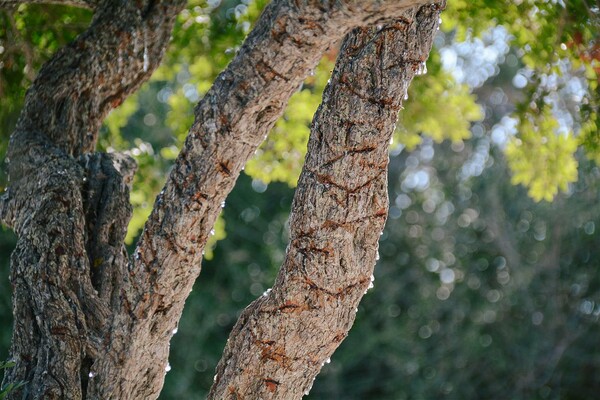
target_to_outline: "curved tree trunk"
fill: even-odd
[[[201,252],[225,198],[248,158],[252,155],[287,104],[288,99],[314,67],[325,49],[356,26],[390,22],[423,0],[316,2],[275,1],[269,5],[236,57],[196,108],[196,120],[155,207],[132,259],[125,253],[123,241],[129,216],[128,185],[135,168],[132,159],[114,154],[93,153],[102,119],[142,84],[159,64],[168,42],[175,16],[184,5],[183,1],[66,0],[61,3],[93,7],[96,13],[90,28],[44,66],[30,90],[9,147],[11,187],[0,199],[0,219],[14,229],[20,239],[10,261],[15,321],[11,354],[17,365],[6,374],[4,383],[27,381],[26,387],[12,393],[10,398],[93,399],[156,399],[163,383],[169,342],[189,292],[200,271]],[[369,224],[383,224],[387,202],[380,191],[383,164],[378,161],[379,175],[370,177],[362,188],[333,174],[386,152],[365,148],[388,139],[364,136],[360,124],[345,126],[348,143],[331,143],[326,154],[313,139],[309,150],[321,154],[315,163],[309,160],[295,208],[344,200],[352,187],[346,206],[364,203],[368,208],[361,211]],[[386,114],[375,126],[387,131],[400,104],[395,98],[398,83],[373,72],[348,71],[341,75],[338,67],[336,79],[347,78],[337,90],[334,85],[328,90],[366,100],[364,111]],[[356,239],[356,255],[349,256],[346,241],[341,255],[317,252],[326,233],[338,236],[343,228],[332,225],[312,239],[309,228],[296,222],[290,259],[332,257],[341,263],[368,262],[374,257],[375,245]],[[314,277],[312,270],[307,276],[322,295],[339,287]],[[364,268],[348,266],[362,292],[369,281]],[[414,26],[407,20],[391,27],[385,37]],[[288,277],[281,275],[277,282],[300,281],[291,261]],[[325,103],[321,112],[346,112],[345,105]],[[397,58],[398,65],[386,64],[393,71],[402,71],[407,59]],[[353,316],[347,315],[335,323],[347,330]],[[367,31],[360,31],[353,46],[372,48],[361,43]],[[416,41],[428,41],[424,33],[411,28]],[[334,224],[342,221],[339,209],[327,218]],[[318,169],[323,156],[332,162],[325,171]],[[316,177],[319,190],[309,189],[311,179]],[[344,147],[352,154],[335,159]],[[331,129],[342,126],[334,114]],[[404,89],[410,79],[405,75],[400,86]],[[319,125],[322,136],[331,130]],[[230,388],[229,378],[218,381]],[[229,346],[224,359],[232,359]],[[355,79],[366,79],[360,86]],[[389,45],[385,42],[377,54]],[[0,4],[17,4],[9,0]]]
[[[382,27],[358,28],[346,37],[331,80],[324,93],[323,102],[313,120],[306,159],[294,199],[290,221],[291,236],[286,258],[273,287],[244,310],[233,330],[220,363],[209,399],[297,399],[308,393],[317,374],[347,334],[354,320],[359,301],[372,285],[379,238],[388,212],[387,181],[388,147],[403,98],[415,73],[421,69],[429,54],[438,23],[441,5],[434,4],[411,9],[404,13],[401,18]]]

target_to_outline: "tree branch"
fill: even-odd
[[[353,323],[359,301],[371,285],[379,238],[388,212],[387,182],[388,146],[403,96],[418,68],[427,59],[438,23],[441,4],[433,4],[407,10],[400,19],[382,28],[358,28],[345,39],[334,71],[312,125],[306,160],[293,203],[290,219],[290,243],[285,260],[273,288],[245,309],[233,330],[216,372],[215,382],[209,395],[209,399],[236,399],[273,398],[298,399],[309,392],[316,375],[345,337]]]
[[[242,168],[258,147],[284,109],[289,98],[314,68],[325,50],[356,26],[388,22],[404,14],[407,8],[425,2],[421,0],[365,1],[359,3],[352,1],[321,3],[282,0],[272,2],[266,9],[235,58],[196,107],[194,123],[172,170],[147,222],[128,272],[121,321],[127,320],[129,315],[136,316],[132,324],[120,326],[118,335],[127,338],[122,347],[111,348],[111,358],[126,354],[124,369],[144,380],[136,389],[143,390],[147,385],[154,386],[153,379],[162,379],[168,358],[169,341],[180,318],[184,303],[199,273],[203,250],[225,198],[232,188]],[[111,381],[120,381],[119,371],[99,366],[100,370],[109,372]],[[146,392],[128,392],[127,397],[142,397]]]
[[[69,154],[76,156],[94,150],[100,126],[106,115],[147,80],[158,65],[168,44],[173,24],[177,14],[183,7],[185,1],[143,1],[138,2],[107,0],[97,9],[91,26],[72,43],[57,52],[54,57],[41,68],[34,83],[27,93],[23,110],[17,124],[16,132],[43,132],[57,146]]]

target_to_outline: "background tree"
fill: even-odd
[[[559,139],[580,142],[593,159],[593,138],[597,136],[597,79],[592,72],[598,9],[584,2],[561,4],[534,2],[507,7],[472,3],[451,3],[442,26],[447,33],[436,40],[441,57],[435,52],[427,64],[428,74],[414,83],[394,141],[412,148],[421,140],[418,132],[440,141],[450,137],[454,144],[431,145],[429,141],[412,157],[404,151],[395,166],[406,170],[394,191],[391,221],[404,221],[382,237],[382,263],[375,272],[377,291],[366,299],[387,299],[359,311],[357,328],[374,329],[367,334],[354,336],[362,345],[350,344],[339,351],[311,394],[362,398],[370,394],[394,399],[406,394],[477,397],[477,392],[504,393],[494,384],[496,375],[521,385],[507,397],[538,395],[542,397],[593,389],[592,381],[580,381],[596,369],[592,333],[562,340],[559,321],[583,321],[582,327],[596,325],[593,258],[564,258],[559,267],[569,301],[549,312],[534,309],[530,304],[545,304],[558,287],[545,284],[545,268],[537,268],[539,255],[554,247],[545,232],[551,224],[547,217],[570,210],[580,217],[564,219],[574,224],[570,236],[576,241],[559,240],[566,254],[588,254],[595,236],[595,216],[583,210],[595,199],[579,192],[588,186],[593,194],[594,167],[574,152],[572,144],[541,152],[555,137],[542,137],[556,127],[551,124],[540,130],[539,104],[559,125]],[[282,186],[271,184],[265,194],[260,194],[272,178],[294,183],[301,164],[289,161],[303,158],[302,146],[308,135],[307,126],[333,63],[329,54],[292,100],[288,111],[245,171],[255,178],[239,188],[240,201],[230,197],[224,210],[231,242],[216,253],[216,262],[228,268],[206,269],[205,278],[217,281],[192,293],[188,323],[198,322],[186,332],[186,319],[174,341],[187,351],[179,356],[176,343],[165,393],[166,398],[201,396],[212,384],[212,369],[238,310],[271,285],[274,271],[283,259],[285,238],[286,200],[291,195]],[[110,117],[100,141],[101,146],[133,150],[146,184],[135,182],[132,199],[136,207],[130,233],[142,225],[154,195],[161,188],[159,168],[167,168],[181,139],[187,129],[184,114],[191,115],[191,106],[207,90],[215,75],[234,54],[236,47],[263,4],[209,3],[192,3],[179,17],[173,37],[186,45],[168,55],[154,82]],[[560,199],[544,214],[545,205],[523,200],[526,213],[514,199],[525,194],[520,189],[497,190],[500,205],[510,205],[514,218],[501,219],[500,227],[482,229],[480,221],[488,208],[480,204],[481,193],[492,193],[502,180],[486,171],[504,163],[499,151],[516,127],[531,119],[529,140],[521,140],[522,153],[535,161],[523,165],[521,171],[544,175],[543,196],[559,187],[562,180],[574,180],[569,160],[579,160],[582,182],[567,192],[568,205]],[[62,35],[65,17],[73,21],[73,10],[28,7],[15,14],[18,22],[55,9]],[[504,226],[518,238],[523,232],[534,236],[535,257],[526,240],[522,251],[505,245],[510,233],[491,235]],[[535,333],[552,332],[556,340],[549,340],[547,346],[524,354],[521,348],[531,349]],[[523,380],[514,362],[550,368]],[[248,231],[257,240],[254,250],[246,250],[234,239]],[[493,270],[497,257],[515,261],[506,265],[525,274],[507,273]],[[488,379],[468,373],[479,358],[490,371]],[[197,351],[190,351],[189,336],[201,323],[202,327]],[[495,298],[509,299],[516,314],[498,313],[507,306]],[[19,28],[25,38],[37,24],[20,22]],[[493,244],[481,257],[470,258],[474,249],[484,248],[483,243]],[[505,26],[514,39],[498,30],[487,31],[495,22]],[[268,204],[268,210],[249,205],[248,198]],[[6,87],[22,88],[20,80],[8,79]],[[23,59],[11,71],[23,77]],[[386,254],[393,256],[394,265],[405,265],[401,270],[386,263]],[[487,270],[492,272],[489,285],[480,285]],[[542,357],[553,353],[559,362],[549,363]],[[523,337],[519,340],[514,326],[523,326]],[[18,104],[19,96],[6,96],[7,102]],[[477,93],[482,109],[474,103],[473,89]],[[217,225],[215,237],[223,234],[223,224]],[[519,156],[508,159],[513,170]],[[393,351],[372,353],[389,345]],[[485,58],[468,56],[474,49]],[[456,311],[452,320],[442,310]],[[271,222],[263,215],[280,215]],[[399,338],[416,338],[409,345]],[[144,129],[144,143],[139,138],[139,129]],[[362,379],[365,370],[376,371]],[[192,57],[202,52],[212,57]],[[499,71],[498,77],[481,84]],[[511,113],[518,119],[501,118]],[[31,51],[37,58],[45,52]],[[466,123],[486,116],[482,122]],[[160,125],[165,116],[170,125]],[[545,350],[563,348],[563,353]],[[486,352],[496,349],[492,359]],[[39,44],[41,49],[54,39]]]

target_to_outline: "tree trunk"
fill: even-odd
[[[200,267],[201,254],[222,203],[245,164],[284,109],[289,98],[314,67],[325,49],[355,27],[388,22],[398,17],[406,18],[377,35],[385,40],[376,49],[362,41],[370,34],[362,29],[347,41],[343,56],[349,59],[335,70],[338,82],[327,90],[347,102],[326,101],[317,118],[319,137],[311,139],[306,168],[296,200],[292,247],[270,301],[292,300],[297,304],[326,304],[334,298],[352,311],[368,283],[375,252],[377,234],[381,230],[387,206],[384,190],[385,147],[399,101],[416,65],[426,58],[433,25],[420,25],[409,18],[415,12],[406,10],[423,0],[316,2],[275,1],[268,6],[240,51],[196,108],[196,120],[130,260],[122,244],[131,210],[127,186],[136,167],[131,159],[115,154],[93,153],[102,119],[142,84],[159,64],[168,42],[175,16],[183,6],[184,1],[63,1],[96,9],[91,27],[44,66],[27,94],[23,110],[9,146],[11,188],[0,199],[0,219],[14,229],[20,239],[10,261],[15,322],[11,355],[17,365],[6,374],[4,383],[27,381],[26,386],[12,393],[10,398],[91,399],[157,398],[163,383],[170,339]],[[239,385],[240,393],[254,393],[262,387],[272,399],[274,383],[263,380],[285,375],[285,364],[277,374],[269,360],[257,386],[241,374],[238,383],[228,374],[220,373],[217,387]],[[283,377],[285,392],[301,394],[318,371],[317,365],[333,346],[303,356],[315,358],[294,390]],[[323,326],[314,318],[331,318],[330,313],[308,313],[308,321],[289,319],[289,331],[304,326]],[[339,284],[321,268],[334,260],[347,270]],[[315,205],[332,207],[335,202],[337,209],[322,209],[315,226],[306,226],[306,210]],[[334,325],[344,338],[354,313],[336,314]],[[229,345],[218,371],[245,368],[231,360],[233,348]],[[378,57],[390,72],[354,69]],[[404,45],[408,56],[391,63],[389,49]],[[340,176],[360,164],[377,174]],[[302,303],[297,297],[309,281],[311,301]],[[343,113],[359,104],[363,122]],[[295,268],[302,259],[310,263],[304,276]],[[438,7],[425,6],[419,15],[432,15]],[[247,312],[235,331],[233,338],[251,317]],[[236,355],[243,362],[257,352]],[[332,136],[340,128],[346,142]],[[404,30],[410,38],[395,41]],[[365,126],[376,127],[380,132],[364,131]],[[330,250],[324,243],[344,247]],[[392,80],[389,73],[403,74]],[[353,228],[363,233],[354,238]],[[355,54],[363,46],[365,53]]]

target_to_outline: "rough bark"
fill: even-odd
[[[393,23],[377,28],[358,28],[345,39],[330,83],[325,90],[323,102],[313,121],[306,160],[295,195],[290,219],[291,235],[286,258],[273,287],[244,311],[233,330],[217,370],[209,399],[297,399],[308,393],[317,374],[347,334],[353,322],[359,301],[372,283],[379,239],[388,211],[387,182],[388,147],[402,99],[415,73],[420,71],[430,51],[442,4],[437,3],[409,10]]]
[[[73,156],[94,151],[99,129],[107,113],[118,105],[147,79],[158,65],[168,44],[174,19],[185,3],[181,0],[173,2],[142,1],[136,2],[112,0],[106,0],[96,12],[90,28],[69,45],[61,50],[41,68],[33,85],[28,91],[22,113],[17,126],[15,135],[21,132],[39,132],[48,137],[53,144]]]
[[[388,22],[422,0],[322,2],[277,1],[269,5],[239,53],[196,109],[196,120],[148,222],[132,261],[128,259],[122,244],[130,211],[127,184],[134,168],[131,160],[117,155],[92,154],[103,117],[148,78],[163,56],[176,13],[183,7],[183,1],[130,1],[108,0],[99,4],[90,28],[43,67],[30,90],[9,147],[11,187],[0,199],[0,219],[14,229],[20,239],[10,261],[15,321],[11,356],[17,363],[6,375],[5,382],[27,381],[28,385],[12,394],[12,398],[56,398],[67,399],[156,398],[163,383],[170,339],[193,283],[199,273],[202,250],[223,202],[245,163],[259,145],[280,114],[292,93],[312,70],[325,49],[356,26]]]

